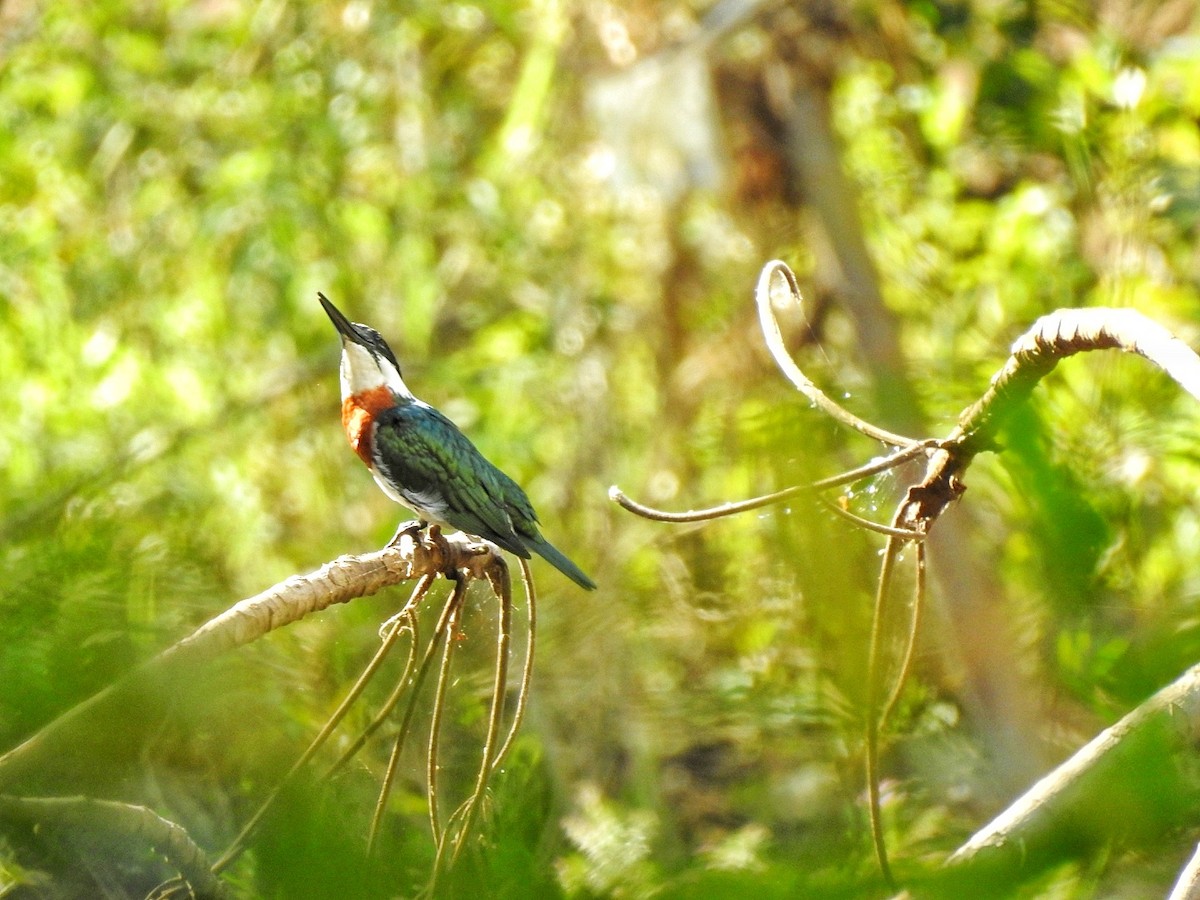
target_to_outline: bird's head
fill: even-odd
[[[386,387],[399,399],[414,399],[404,382],[395,355],[379,333],[369,326],[349,321],[322,293],[318,293],[319,300],[340,335],[343,349],[340,368],[341,391],[343,399]]]

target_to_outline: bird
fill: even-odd
[[[491,543],[526,560],[535,552],[583,589],[594,590],[597,584],[540,534],[538,518],[524,490],[514,481],[489,461],[448,417],[429,404],[415,397],[404,381],[396,356],[377,330],[350,320],[320,291],[317,298],[339,334],[342,346],[340,373],[343,427],[352,448],[368,467],[378,485],[388,497],[417,513],[419,529],[431,525],[453,528]]]

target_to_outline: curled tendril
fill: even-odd
[[[772,260],[765,265],[759,277],[755,294],[760,323],[768,348],[777,364],[791,383],[815,405],[835,420],[873,439],[894,447],[909,448],[922,442],[899,435],[865,422],[826,396],[802,371],[788,353],[775,315],[772,288],[778,276],[785,284],[792,300],[798,305],[803,302],[796,277],[789,267],[780,260]]]
[[[635,501],[614,485],[609,489],[609,498],[630,512],[651,520],[678,523],[701,522],[752,510],[788,500],[802,493],[840,486],[890,469],[940,448],[941,442],[934,440],[915,440],[883,429],[864,421],[830,399],[805,375],[787,351],[774,310],[774,287],[781,282],[786,288],[791,300],[798,305],[803,301],[795,275],[785,263],[774,259],[765,265],[758,280],[755,296],[760,323],[766,344],[778,366],[791,383],[818,408],[838,422],[870,438],[895,448],[888,456],[840,474],[819,480],[807,485],[795,486],[747,500],[731,502],[708,508],[678,512],[660,510]],[[865,527],[896,537],[912,540],[922,537],[917,532],[879,524],[847,514],[848,518]],[[845,511],[835,507],[839,514]]]

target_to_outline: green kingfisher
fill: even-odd
[[[526,560],[535,552],[580,586],[591,591],[597,585],[539,533],[537,516],[525,492],[514,481],[489,462],[452,421],[436,409],[415,397],[403,381],[396,357],[381,335],[370,327],[349,321],[321,292],[318,299],[341,337],[340,381],[342,400],[342,423],[352,448],[365,463],[385,494],[415,512],[423,527],[430,524],[450,527],[491,542]]]

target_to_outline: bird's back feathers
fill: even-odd
[[[541,536],[535,511],[522,488],[489,461],[457,427],[439,411],[419,400],[393,406],[380,412],[374,420],[373,447],[374,466],[404,503],[428,521],[441,523],[492,542],[525,560],[535,551],[579,585],[590,590],[596,585],[571,561]]]

